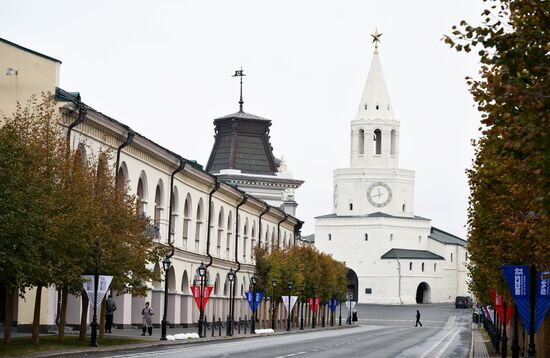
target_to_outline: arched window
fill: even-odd
[[[147,180],[146,175],[144,171],[142,171],[139,178],[138,182],[137,191],[137,211],[138,215],[144,216],[144,217],[148,215],[146,214],[147,208]]]
[[[217,242],[216,246],[217,250],[217,256],[220,257],[221,253],[221,245],[224,227],[225,223],[224,216],[224,210],[222,206],[219,211],[218,222]]]
[[[209,252],[211,252],[213,244],[213,235],[215,231],[214,229],[215,227],[215,218],[214,220],[215,214],[215,206],[213,202],[211,202],[209,214],[208,218],[206,220],[210,222],[210,225],[208,229],[209,231],[210,238],[211,238],[209,243],[206,243],[211,246],[208,249]]]
[[[433,269],[435,273],[436,269],[436,268],[437,266],[436,267],[437,264],[438,263],[434,263]]]
[[[231,241],[232,235],[232,228],[233,230],[232,221],[232,215],[231,210],[228,215],[227,224],[227,228],[226,247],[226,258],[230,258]]]
[[[390,153],[391,155],[395,155],[396,153],[396,132],[395,130],[391,130],[390,141],[391,139]]]
[[[79,143],[77,148],[75,152],[74,160],[74,164],[78,164],[83,168],[87,166],[88,162],[87,163],[87,158],[86,147],[84,143]]]
[[[421,243],[422,236],[420,234],[418,237],[418,242]]]
[[[248,218],[246,218],[243,232],[243,244],[242,253],[243,259],[246,259],[247,250],[248,238]]]
[[[187,271],[184,271],[182,278],[181,289],[181,290],[183,294],[188,294],[190,285],[189,284],[189,280],[188,276]]]
[[[203,217],[204,207],[202,198],[201,198],[197,206],[196,217],[195,238],[195,252],[199,253],[201,248],[200,249],[200,245],[202,233]]]
[[[176,224],[178,216],[179,208],[179,199],[178,190],[176,186],[174,186],[173,191],[171,195],[171,204],[172,208],[171,215],[171,225],[170,230],[169,239],[171,243],[175,243],[174,242],[176,235]]]
[[[379,155],[381,154],[382,144],[382,134],[380,129],[376,129],[374,132],[374,138],[373,136],[374,142],[374,144],[375,154]]]
[[[255,221],[253,221],[251,235],[251,256],[252,260],[255,256],[256,242],[256,234],[255,236],[256,228]]]
[[[393,241],[393,233],[391,233],[390,236],[390,241]]]
[[[405,212],[406,208],[406,204],[403,204],[402,207],[402,211]]]
[[[423,262],[421,265],[421,271],[424,272],[425,265]]]
[[[361,129],[359,130],[358,139],[358,153],[359,155],[363,155],[364,153],[364,142],[365,134],[363,129]]]
[[[163,185],[162,180],[159,180],[159,181],[156,187],[155,194],[155,203],[154,220],[154,224],[157,230],[160,232],[160,224],[161,224],[163,208],[164,204]]]
[[[118,170],[116,178],[116,186],[119,190],[126,191],[128,188],[128,183],[129,179],[128,172],[127,164],[124,162],[122,162]]]
[[[412,270],[413,268],[413,264],[411,261],[409,264],[409,270]]]
[[[183,229],[183,235],[182,233],[183,243],[183,248],[184,250],[188,250],[188,243],[189,233],[191,218],[191,211],[192,203],[190,194],[187,194],[184,205]]]

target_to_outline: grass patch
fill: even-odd
[[[0,357],[18,357],[27,356],[36,353],[45,353],[59,351],[67,351],[76,350],[84,348],[91,348],[89,345],[91,337],[87,336],[85,341],[81,342],[78,341],[78,336],[65,336],[64,343],[59,345],[57,342],[57,336],[46,335],[40,337],[40,341],[39,345],[33,345],[30,336],[20,337],[13,337],[11,344],[7,345],[2,341],[0,341]],[[97,340],[100,347],[107,347],[148,342],[149,341],[135,338],[113,337],[106,337]]]

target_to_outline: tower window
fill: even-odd
[[[365,134],[363,129],[361,129],[359,130],[358,147],[358,154],[362,155],[363,153],[364,155],[364,142]]]
[[[396,143],[397,141],[396,136],[396,132],[395,130],[391,130],[390,137],[390,153],[391,155],[395,155],[396,153]]]
[[[349,210],[352,211],[353,209],[353,205],[351,202],[349,205]]]
[[[412,270],[413,268],[413,264],[411,261],[409,264],[409,270],[413,271]]]
[[[450,257],[450,261],[452,264],[453,260],[453,253],[451,253]]]
[[[421,265],[421,271],[424,272],[425,265],[423,262]]]
[[[390,241],[393,241],[393,234],[394,233],[390,234]]]
[[[374,132],[374,138],[375,150],[375,154],[381,154],[382,142],[382,136],[381,131],[380,129],[376,129]]]
[[[328,236],[328,240],[331,241],[331,235],[329,232]]]
[[[387,108],[388,112],[390,109],[390,105],[388,103]]]
[[[376,110],[379,110],[379,105],[376,105]]]
[[[364,107],[365,109],[366,111],[367,109],[367,105],[366,103]]]
[[[421,237],[419,234],[418,238],[418,242],[421,243]]]
[[[406,208],[406,204],[403,204],[402,207],[402,211],[405,212]]]
[[[366,232],[364,235],[365,241],[368,241],[368,235]]]
[[[437,265],[436,267],[436,265],[438,264],[434,263],[434,267],[433,268],[435,273],[436,270]]]

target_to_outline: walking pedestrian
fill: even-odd
[[[114,312],[117,308],[115,303],[112,298],[112,295],[109,295],[106,302],[106,324],[105,329],[106,333],[111,333],[112,327],[113,322]]]
[[[147,331],[150,337],[152,334],[152,317],[154,313],[153,309],[150,307],[150,303],[146,301],[145,306],[142,310],[143,322],[142,332],[142,336],[146,336],[145,335]]]
[[[420,321],[421,314],[420,313],[418,309],[416,315],[416,320],[415,327],[419,326],[418,325],[419,323],[422,328],[422,323]]]
[[[357,312],[355,308],[353,311],[352,317],[352,321],[353,323],[351,324],[355,324],[356,321],[357,323],[358,319]]]

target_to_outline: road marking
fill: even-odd
[[[436,358],[442,357],[442,354],[447,350],[450,345],[454,340],[456,336],[460,333],[462,329],[457,329],[454,335],[453,336],[441,350],[437,353]]]
[[[308,352],[297,352],[299,353],[294,353],[282,356],[273,357],[276,358],[280,358],[293,357],[299,355],[305,354]]]

